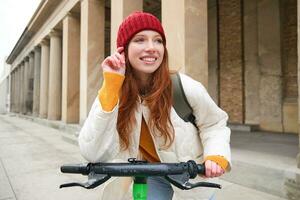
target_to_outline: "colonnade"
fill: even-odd
[[[49,33],[41,38],[38,34],[32,40],[36,45],[26,45],[24,51],[28,52],[22,58],[14,59],[20,62],[13,62],[13,69],[11,73],[12,80],[11,95],[11,108],[12,112],[30,115],[51,120],[61,120],[66,123],[82,123],[86,118],[99,89],[102,75],[99,62],[104,59],[105,46],[105,23],[107,22],[105,18],[105,1],[95,0],[82,0],[77,2],[81,10],[76,9],[72,9],[66,14],[62,15],[60,21],[47,32]],[[184,1],[178,1],[177,6],[169,6],[172,1],[167,0],[162,3],[162,22],[165,28],[166,34],[174,32],[179,32],[179,40],[185,43],[167,43],[170,57],[170,65],[174,68],[186,71],[207,86],[207,59],[204,58],[207,54],[207,30],[202,28],[207,25],[207,15],[203,15],[200,19],[197,13],[201,12],[207,13],[207,5],[201,1],[198,3],[188,3]],[[111,14],[110,25],[111,32],[110,39],[110,46],[111,52],[115,51],[115,42],[119,24],[129,14],[134,11],[143,10],[143,0],[111,0],[110,12],[115,14]],[[179,26],[174,26],[172,18],[175,13],[180,13],[180,16],[183,20]],[[196,41],[197,35],[192,32],[198,32],[201,30],[203,40],[199,43],[191,42]],[[193,27],[186,27],[183,19],[193,21]],[[196,59],[190,48],[199,50]],[[170,41],[177,39],[172,37],[173,34],[169,34]],[[187,10],[191,6],[195,8],[191,11]],[[186,59],[187,54],[194,59]],[[182,45],[186,43],[178,49],[177,45]],[[196,64],[201,68],[195,68]],[[201,75],[197,76],[201,70]]]

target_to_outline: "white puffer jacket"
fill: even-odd
[[[192,123],[183,121],[177,114],[173,107],[171,110],[171,120],[175,130],[175,139],[170,148],[166,149],[161,148],[165,141],[160,137],[153,137],[156,150],[161,162],[181,162],[191,160],[201,163],[204,157],[211,155],[218,155],[223,156],[230,162],[227,171],[230,170],[231,163],[230,142],[230,129],[226,126],[228,117],[226,113],[219,108],[210,97],[202,84],[183,74],[180,75],[184,91],[188,101],[193,109],[193,112],[196,118],[196,123],[199,129],[200,134]],[[129,157],[137,157],[139,146],[139,141],[142,118],[143,116],[147,124],[148,124],[150,114],[148,109],[143,103],[139,103],[135,115],[137,122],[130,139],[132,146],[126,151],[120,151],[119,144],[119,138],[116,127],[118,111],[118,105],[110,112],[104,112],[97,97],[81,130],[79,137],[79,144],[82,155],[90,162],[126,162]],[[106,200],[112,199],[113,200],[130,199],[131,190],[129,190],[131,183],[131,178],[112,178],[105,184],[101,199]],[[201,188],[196,188],[191,191],[183,191],[173,187],[175,194],[174,199],[204,199],[209,199],[215,189]],[[204,181],[198,176],[194,181]],[[215,182],[216,179],[204,180]],[[151,133],[153,136],[159,134]]]

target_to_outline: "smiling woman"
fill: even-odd
[[[116,52],[104,59],[102,65],[104,81],[88,117],[84,124],[79,136],[79,145],[83,156],[90,162],[106,162],[125,161],[133,157],[151,162],[177,162],[195,160],[205,164],[205,178],[211,178],[221,176],[226,170],[230,170],[230,149],[229,145],[230,131],[226,126],[227,114],[218,107],[209,96],[203,86],[198,82],[185,75],[180,74],[183,89],[195,115],[198,129],[192,123],[183,121],[177,114],[172,106],[173,100],[171,74],[169,70],[165,33],[159,20],[151,14],[143,12],[134,12],[125,19],[121,24],[118,31]],[[207,189],[191,193],[176,192],[163,177],[151,179],[148,184],[149,188],[148,199],[153,200],[170,200],[175,192],[177,199],[195,199],[212,199],[214,191]],[[130,185],[120,178],[105,186],[102,199],[110,199],[112,187],[119,195],[111,199],[124,199],[124,195],[129,191]],[[116,189],[122,185],[127,188],[122,188],[123,193]]]
[[[134,73],[138,75],[138,76],[142,81],[143,86],[147,85],[148,80],[151,76],[152,73],[156,71],[161,64],[164,56],[164,48],[163,41],[162,37],[158,33],[154,31],[146,30],[147,31],[142,31],[135,35],[130,42],[128,46],[128,59],[133,69]]]

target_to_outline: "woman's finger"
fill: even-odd
[[[116,51],[115,55],[118,59],[119,60],[120,60],[122,66],[126,65],[125,64],[125,60],[124,53],[121,54],[117,52]],[[123,55],[122,56],[122,54],[123,54]]]
[[[118,68],[115,66],[117,65],[113,58],[110,56],[106,58],[103,63],[102,67],[108,67],[114,69]]]
[[[211,177],[211,161],[209,160],[208,159],[205,163],[205,176],[207,177]]]
[[[224,171],[218,164],[217,166],[217,175],[220,176],[224,173]]]
[[[115,61],[116,65],[116,66],[118,69],[122,66],[121,62],[116,55],[117,54],[114,54],[111,56],[114,61]]]
[[[211,161],[211,177],[216,177],[217,175],[217,164],[215,162]]]

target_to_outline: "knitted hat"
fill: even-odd
[[[153,15],[149,13],[143,12],[137,11],[139,12],[134,12],[127,17],[123,21],[119,27],[117,38],[117,47],[125,47],[136,33],[137,33],[144,30],[152,30],[158,32],[162,37],[164,41],[166,41],[164,31],[162,26],[159,20]]]

